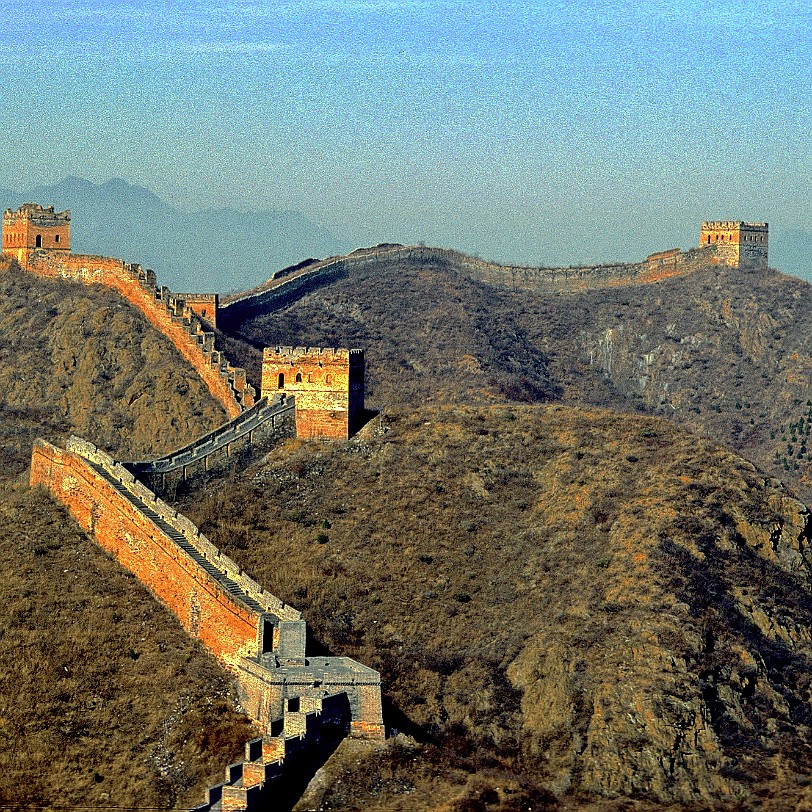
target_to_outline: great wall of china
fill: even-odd
[[[643,263],[564,268],[534,268],[491,264],[451,250],[411,246],[382,246],[320,261],[312,260],[276,273],[263,287],[219,301],[215,294],[174,294],[165,287],[157,288],[154,272],[113,258],[70,254],[69,214],[28,204],[4,215],[3,248],[32,274],[112,287],[142,312],[154,327],[166,335],[198,373],[229,416],[229,422],[161,459],[121,463],[83,439],[70,438],[64,450],[38,439],[32,453],[30,486],[43,486],[64,503],[75,520],[171,609],[188,633],[202,642],[237,678],[242,706],[263,734],[246,745],[245,761],[227,767],[225,781],[210,789],[198,812],[238,812],[277,805],[289,809],[308,778],[347,734],[378,741],[384,737],[380,674],[348,657],[307,656],[305,623],[299,612],[265,590],[206,539],[194,525],[155,495],[169,493],[190,476],[230,466],[245,447],[258,448],[282,436],[350,437],[363,415],[363,352],[354,350],[277,347],[264,350],[261,399],[241,368],[232,367],[214,346],[215,334],[205,327],[244,319],[253,312],[279,306],[355,268],[382,261],[445,262],[479,280],[497,286],[562,293],[591,288],[646,283],[691,272],[714,261],[739,262],[739,249],[729,244],[734,232],[763,234],[763,244],[740,253],[767,267],[766,224],[703,223],[703,235],[712,235],[701,248],[650,255]],[[715,243],[727,241],[720,252]]]
[[[713,261],[717,251],[716,246],[708,245],[683,252],[677,249],[651,255],[644,262],[549,268],[498,264],[479,260],[455,250],[417,246],[394,246],[388,245],[370,249],[361,249],[346,256],[315,260],[276,272],[266,283],[254,289],[223,298],[218,309],[218,320],[224,327],[231,326],[257,312],[280,307],[310,291],[343,277],[354,269],[385,261],[444,262],[477,280],[499,287],[542,292],[568,293],[589,289],[624,285],[653,283],[669,277],[687,274]]]

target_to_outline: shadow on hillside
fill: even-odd
[[[676,596],[687,604],[695,620],[703,625],[701,651],[692,653],[690,667],[699,678],[702,697],[708,710],[710,724],[733,762],[726,772],[736,780],[751,783],[770,778],[772,770],[767,766],[776,741],[775,720],[779,723],[780,736],[790,736],[796,741],[785,752],[794,754],[795,770],[808,774],[812,747],[812,708],[803,700],[812,686],[812,659],[777,637],[769,637],[744,613],[734,592],[735,584],[748,584],[756,607],[772,611],[770,621],[779,627],[783,622],[806,630],[812,623],[812,595],[809,583],[754,555],[740,537],[738,554],[720,550],[712,537],[704,535],[695,540],[706,556],[702,561],[670,539],[661,541],[661,549],[673,570],[670,586]],[[737,640],[755,656],[756,665],[747,667],[738,652]],[[729,707],[731,695],[745,714],[746,726],[741,724],[735,707]],[[779,704],[768,697],[773,690],[784,702]],[[766,691],[757,687],[763,681],[767,682]]]

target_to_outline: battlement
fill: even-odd
[[[25,220],[38,225],[48,225],[63,224],[70,221],[70,210],[65,210],[61,212],[56,212],[53,205],[44,207],[36,203],[25,203],[15,211],[8,209],[4,212],[4,222],[11,224]]]
[[[15,211],[8,209],[4,212],[2,231],[2,252],[15,258],[22,267],[27,268],[32,257],[36,252],[43,251],[66,253],[70,252],[70,211],[55,212],[54,206],[44,207],[35,203],[25,203]]]
[[[768,266],[768,223],[764,222],[759,223],[728,220],[702,222],[700,233],[700,246],[712,246],[716,249],[714,263],[742,269],[765,270]]]
[[[272,354],[282,359],[290,359],[292,365],[303,358],[309,358],[326,363],[336,362],[341,363],[345,362],[353,356],[363,355],[363,351],[359,349],[331,348],[321,348],[281,346],[280,347],[266,348],[264,352]]]
[[[277,394],[293,394],[296,399],[296,429],[298,437],[347,439],[363,422],[364,404],[364,352],[358,349],[295,347],[267,347],[263,354],[261,393],[270,400]]]
[[[217,325],[217,313],[219,306],[219,294],[213,293],[174,293],[175,298],[184,302],[186,306],[196,313],[201,320],[211,329],[216,329]]]
[[[764,222],[726,221],[702,221],[702,229],[727,229],[742,228],[747,230],[768,232],[768,223]]]

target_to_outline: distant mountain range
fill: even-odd
[[[71,210],[71,247],[75,253],[93,253],[118,257],[154,269],[158,275],[158,281],[177,291],[204,291],[221,292],[244,289],[266,280],[274,271],[311,256],[320,257],[345,253],[353,247],[297,211],[240,212],[232,209],[221,209],[187,213],[174,208],[146,189],[115,179],[99,185],[77,177],[69,177],[56,184],[23,191],[0,189],[0,208],[13,208],[30,201]]]
[[[260,212],[242,212],[232,209],[205,210],[193,213],[184,212],[166,203],[147,189],[116,179],[98,185],[78,177],[68,177],[56,184],[22,191],[0,188],[0,208],[15,207],[30,201],[72,210],[71,243],[74,251],[114,256],[152,268],[157,272],[159,282],[175,290],[223,292],[246,289],[266,280],[277,270],[310,257],[322,257],[345,253],[359,246],[337,236],[297,211],[275,210]],[[770,266],[812,282],[812,232],[798,229],[783,230],[773,227],[770,237]]]

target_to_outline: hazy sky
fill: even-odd
[[[0,0],[0,185],[21,190],[76,174],[99,183],[115,176],[146,187],[182,208],[298,209],[359,245],[388,240],[451,246],[501,260],[550,263],[640,258],[650,251],[697,243],[699,220],[721,218],[769,220],[773,229],[808,228],[812,211],[812,13],[809,2],[785,2],[546,0],[297,0],[289,2],[113,2],[109,0]]]

